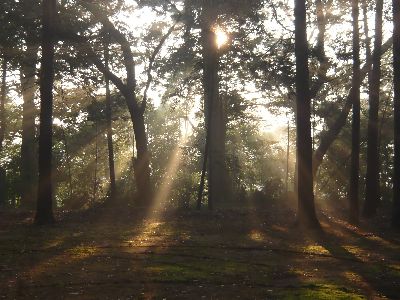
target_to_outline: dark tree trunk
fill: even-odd
[[[298,172],[298,221],[300,225],[309,228],[319,228],[320,226],[315,212],[313,188],[312,163],[312,151],[311,124],[310,120],[311,116],[311,109],[309,83],[308,54],[308,48],[306,34],[306,9],[305,0],[295,0],[295,45],[296,67],[296,94],[297,114],[296,118],[297,128],[297,150]]]
[[[206,139],[204,148],[203,159],[203,160],[200,183],[198,193],[197,199],[197,203],[196,207],[199,211],[201,208],[205,183],[205,178],[207,166],[209,149],[208,151],[209,139],[209,134],[207,131],[207,127],[208,129],[210,125],[209,122],[209,118],[207,119],[208,123],[207,125],[206,123]]]
[[[378,139],[378,121],[380,84],[381,74],[382,23],[383,5],[383,0],[377,0],[376,3],[375,30],[375,34],[373,60],[373,65],[371,73],[371,78],[369,86],[369,109],[367,147],[367,161],[366,184],[366,197],[363,210],[364,217],[375,217],[380,198],[379,177],[379,162]]]
[[[4,151],[3,150],[3,143],[5,136],[6,117],[5,112],[5,106],[7,91],[6,92],[7,86],[6,82],[7,68],[7,60],[5,56],[3,56],[2,65],[1,91],[0,104],[0,152]],[[6,170],[0,165],[0,206],[5,206],[7,199],[7,195],[6,191],[7,189]]]
[[[285,181],[286,191],[286,195],[288,195],[289,189],[289,162],[290,152],[289,154],[290,148],[290,120],[288,114],[286,114],[287,119],[287,140],[286,159],[286,174]]]
[[[34,102],[35,94],[37,89],[36,80],[36,67],[38,46],[27,45],[21,65],[20,73],[21,87],[21,91],[23,98],[22,134],[21,157],[21,179],[22,183],[21,194],[21,206],[28,209],[33,209],[35,206],[35,197],[37,194],[37,149],[35,124],[36,110]]]
[[[211,210],[217,203],[225,202],[226,194],[224,189],[227,178],[227,173],[225,157],[225,120],[223,103],[219,93],[219,85],[218,68],[219,56],[215,33],[213,31],[213,27],[217,17],[214,5],[211,0],[206,0],[203,7],[202,24],[202,31],[203,73],[203,78],[204,98],[206,133],[209,135],[208,140],[208,179],[209,190],[208,199],[208,205]]]
[[[66,130],[62,129],[62,134],[64,143],[65,157],[66,162],[67,166],[68,173],[68,177],[69,193],[68,198],[71,202],[72,201],[73,193],[73,184],[71,166],[71,158],[69,149],[67,136],[65,131]]]
[[[39,156],[39,182],[38,189],[37,210],[35,220],[35,224],[46,224],[53,223],[54,219],[52,207],[52,183],[53,179],[52,172],[52,124],[53,96],[54,66],[53,62],[54,56],[54,32],[57,0],[44,0],[42,5],[43,9],[42,54],[41,64],[40,85],[41,102],[40,109]]]
[[[148,149],[147,137],[144,119],[144,111],[140,109],[135,111],[133,120],[134,124],[134,131],[136,143],[137,156],[134,163],[135,177],[139,198],[139,203],[149,207],[152,203],[153,193],[151,186],[150,177],[150,157]]]
[[[352,79],[353,97],[352,131],[352,140],[351,163],[349,196],[349,222],[356,224],[359,222],[359,166],[360,144],[360,87],[361,83],[360,78],[360,49],[359,26],[358,20],[359,16],[359,5],[358,0],[352,0],[352,11],[353,33],[353,75]]]
[[[99,154],[98,147],[98,121],[96,120],[94,126],[95,124],[95,138],[94,136],[95,144],[95,148],[94,167],[94,172],[93,185],[93,189],[92,200],[94,204],[97,200],[98,186],[98,152]]]
[[[116,187],[115,170],[114,157],[112,124],[112,107],[110,91],[109,81],[108,77],[105,77],[106,93],[106,109],[107,131],[108,155],[109,168],[110,190],[110,198],[114,201],[116,194]],[[109,66],[109,44],[107,41],[105,44],[104,56],[105,60],[105,65],[108,70]]]
[[[393,41],[393,49],[394,87],[394,153],[393,198],[393,207],[392,226],[397,229],[400,229],[400,0],[393,0],[393,18],[394,22]]]

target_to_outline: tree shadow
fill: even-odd
[[[95,212],[62,221],[56,229],[28,227],[18,233],[20,238],[32,235],[25,243],[30,246],[30,241],[44,234],[35,245],[37,252],[28,247],[25,252],[11,256],[13,261],[5,262],[3,257],[1,265],[13,266],[9,276],[0,278],[5,289],[0,293],[10,298],[46,298],[59,296],[85,298],[160,298],[164,297],[185,298],[234,298],[238,296],[255,298],[309,297],[318,298],[333,295],[345,299],[349,295],[383,295],[394,297],[397,288],[388,285],[398,279],[390,274],[377,280],[374,276],[387,269],[381,264],[368,265],[348,250],[343,241],[347,236],[326,235],[320,236],[310,235],[288,225],[293,218],[292,213],[271,209],[228,210],[212,212],[180,211],[170,212],[164,211],[155,218],[151,218],[142,210],[130,210],[123,208],[111,211]],[[348,273],[362,278],[356,283],[348,277]],[[330,233],[329,225],[324,224],[325,231]],[[19,248],[22,244],[14,244],[13,249]],[[359,291],[367,286],[371,291]]]

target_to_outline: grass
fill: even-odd
[[[248,210],[230,210],[215,212],[183,212],[166,214],[158,218],[147,218],[137,211],[123,209],[112,211],[106,210],[83,216],[78,214],[61,216],[61,221],[53,227],[37,227],[30,224],[30,220],[13,216],[1,222],[8,225],[1,230],[0,241],[0,298],[39,299],[69,298],[84,299],[153,299],[165,298],[198,299],[232,299],[236,298],[257,299],[377,299],[396,298],[400,293],[399,236],[394,233],[375,231],[365,227],[355,228],[340,220],[323,220],[324,236],[309,235],[284,222],[293,218],[290,211]]]

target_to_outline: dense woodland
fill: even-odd
[[[222,222],[221,229],[232,221],[237,231],[254,230],[252,222],[245,222],[240,216],[254,212],[261,221],[278,218],[288,234],[311,234],[335,258],[359,259],[334,250],[319,240],[339,238],[331,223],[335,220],[355,234],[369,232],[383,243],[368,248],[372,256],[382,244],[383,260],[392,261],[380,267],[394,269],[389,280],[375,277],[360,267],[356,272],[371,286],[384,280],[392,287],[374,287],[359,295],[395,298],[400,280],[399,254],[400,246],[398,234],[400,227],[400,0],[337,0],[241,0],[42,0],[40,4],[30,0],[3,0],[0,4],[0,58],[1,62],[0,127],[0,216],[5,235],[26,238],[26,229],[34,236],[39,232],[69,232],[71,224],[81,224],[100,216],[102,224],[114,224],[112,231],[123,235],[118,219],[138,222],[140,218],[163,216],[181,224],[175,228],[189,226],[216,229],[211,224]],[[212,288],[206,297],[232,298],[226,289],[218,296]],[[276,237],[293,245],[300,242],[292,237]],[[268,220],[266,231],[279,232]],[[156,293],[139,297],[156,298],[164,294]],[[333,297],[349,299],[346,291]],[[260,291],[253,296],[265,297],[265,291]],[[57,228],[30,225],[61,225]],[[24,266],[22,257],[13,257]],[[310,294],[312,300],[323,295]],[[280,292],[272,297],[285,298]],[[0,267],[9,266],[4,259]],[[34,291],[26,297],[41,294]],[[1,241],[6,246],[8,237]]]

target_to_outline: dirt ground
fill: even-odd
[[[400,237],[383,226],[373,230],[376,226],[362,224],[358,229],[341,220],[320,215],[324,234],[305,234],[294,225],[294,213],[271,206],[267,208],[230,209],[215,212],[197,211],[154,212],[146,215],[135,209],[100,209],[77,213],[59,213],[57,225],[40,227],[32,225],[32,213],[0,212],[0,298],[5,299],[236,299],[400,299]]]

